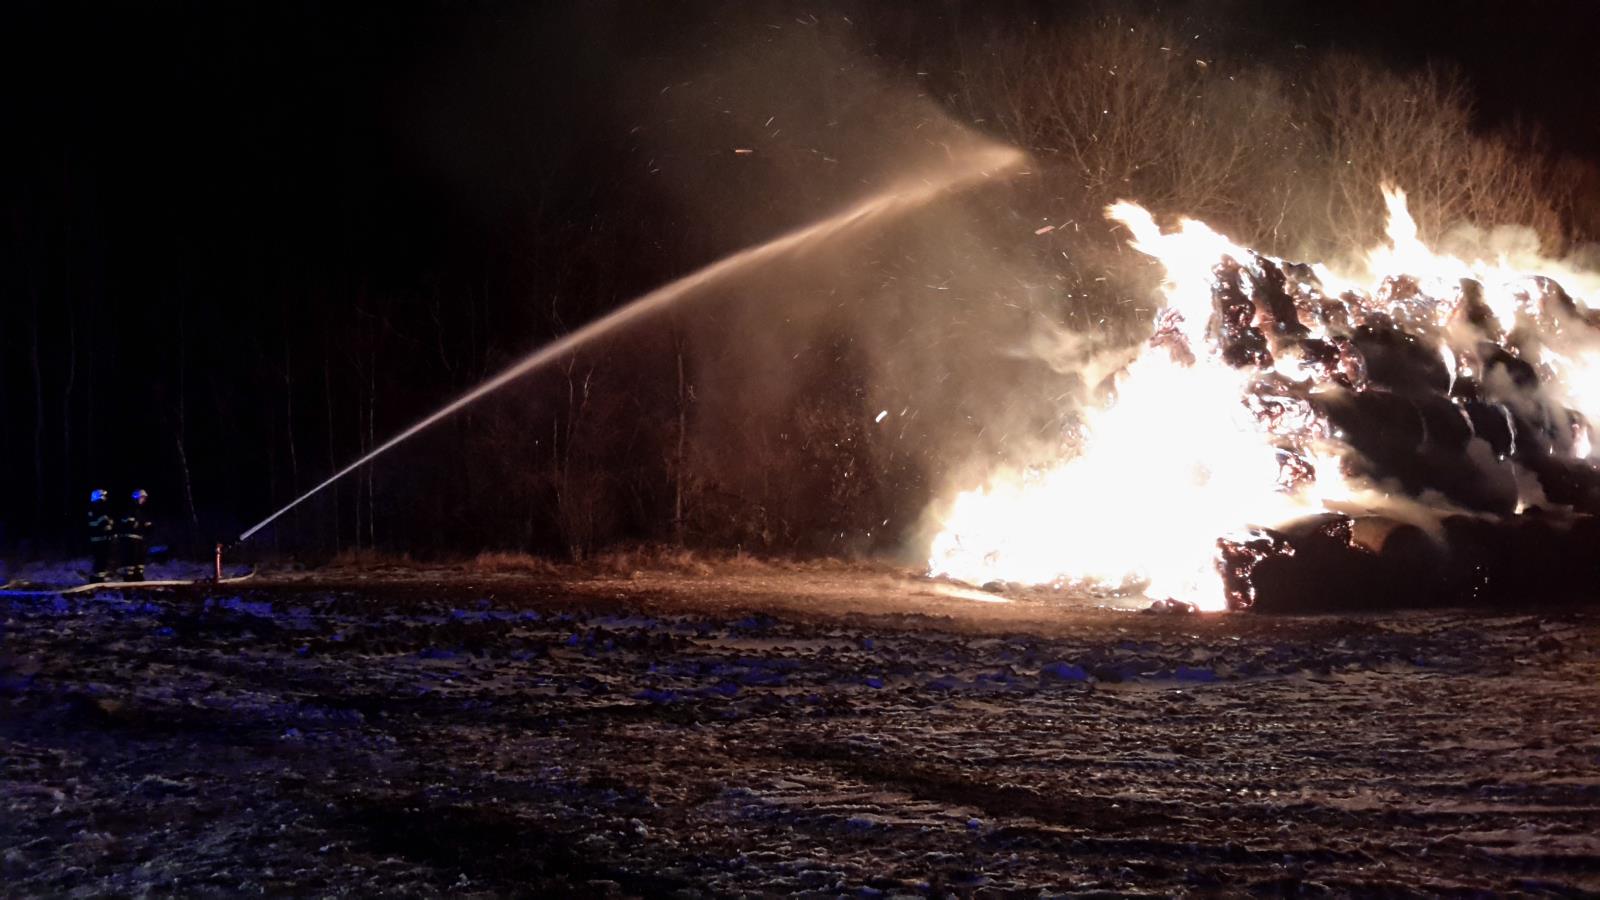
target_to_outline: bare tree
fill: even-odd
[[[554,477],[555,519],[568,553],[575,559],[585,558],[604,536],[608,516],[609,488],[603,469],[579,452],[580,444],[586,443],[590,406],[594,396],[595,369],[592,364],[584,367],[580,374],[578,360],[574,356],[562,368],[566,391],[563,413],[552,421],[551,461]]]
[[[1224,70],[1221,63],[1207,59],[1194,40],[1150,20],[1110,13],[1066,29],[1036,30],[995,41],[981,66],[969,73],[1002,133],[1053,169],[1054,193],[1081,199],[1081,214],[1094,214],[1107,203],[1126,195],[1157,206],[1180,205],[1197,213],[1253,219],[1248,182],[1272,172],[1283,153],[1263,135],[1293,135],[1276,78],[1262,70]]]
[[[992,42],[988,54],[963,53],[964,58],[984,60],[968,72],[973,113],[1031,152],[1043,164],[1048,196],[1080,219],[1095,220],[1104,204],[1125,196],[1161,211],[1202,217],[1273,253],[1324,253],[1369,245],[1380,233],[1384,215],[1378,184],[1392,180],[1406,189],[1423,236],[1436,238],[1455,223],[1524,225],[1535,229],[1548,245],[1560,245],[1565,237],[1560,210],[1547,196],[1548,173],[1537,136],[1521,128],[1490,136],[1475,131],[1471,92],[1458,73],[1437,67],[1400,75],[1345,54],[1302,63],[1288,74],[1208,56],[1196,41],[1152,20],[1112,13],[1057,29],[1040,29]]]
[[[1486,226],[1510,224],[1532,227],[1553,250],[1565,241],[1558,209],[1546,199],[1542,185],[1544,164],[1536,135],[1513,132],[1510,136],[1474,134],[1472,95],[1462,76],[1452,71],[1433,67],[1411,75],[1395,75],[1348,56],[1334,56],[1320,63],[1312,78],[1305,105],[1317,112],[1321,158],[1316,161],[1326,190],[1318,226],[1334,243],[1348,248],[1372,242],[1382,227],[1383,211],[1375,185],[1388,180],[1406,189],[1410,208],[1423,237],[1437,239],[1451,226],[1462,223]]]

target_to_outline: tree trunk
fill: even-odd
[[[71,302],[69,289],[66,317],[68,337],[66,368],[62,396],[62,444],[60,457],[63,507],[61,511],[64,519],[74,508],[74,480],[73,476],[71,424],[72,420],[72,395],[75,385],[77,368],[75,314]]]
[[[368,414],[365,392],[362,388],[360,366],[358,361],[356,374],[357,380],[355,386],[357,415],[356,420],[357,456],[363,456],[367,451],[366,436],[367,427],[364,419]],[[354,537],[354,550],[360,552],[362,545],[362,491],[366,481],[366,475],[363,471],[356,480],[355,489],[355,501],[353,505]]]
[[[375,430],[377,391],[376,387],[377,347],[376,335],[374,335],[371,350],[368,385],[367,445],[369,450],[376,447]],[[375,522],[375,492],[374,467],[370,462],[365,468],[367,483],[368,517],[367,515],[369,548],[376,549]]]
[[[331,361],[331,338],[325,331],[324,338],[324,398],[325,402],[328,470],[330,474],[338,471],[336,452],[334,394]],[[334,554],[338,554],[342,548],[340,544],[339,485],[330,485],[330,491],[332,506],[330,520],[333,524],[332,547]]]
[[[32,305],[30,355],[35,409],[33,442],[34,482],[34,533],[36,537],[42,533],[44,493],[44,454],[43,445],[45,418],[42,375],[40,357],[40,335],[39,302],[37,289],[30,290]]]
[[[294,434],[294,424],[293,385],[291,365],[288,352],[286,351],[284,383],[285,389],[286,436],[289,454],[291,475],[291,490],[298,497],[300,486],[298,471],[298,458],[297,447]]]
[[[187,458],[185,438],[185,418],[182,404],[180,400],[174,431],[174,435],[189,522],[189,534],[188,549],[192,552],[198,543],[198,517],[194,499],[191,472]]]
[[[286,321],[284,332],[284,365],[283,376],[285,395],[285,432],[289,459],[291,496],[298,497],[300,492],[297,449],[295,440],[293,394],[292,357],[288,335],[289,331]],[[292,515],[292,523],[298,523],[299,516],[297,509]],[[292,528],[293,533],[298,534],[298,528]]]
[[[684,358],[684,342],[681,333],[675,338],[676,350],[678,416],[676,443],[674,510],[674,540],[680,547],[685,543],[685,491],[684,487],[685,469],[687,404],[688,400]]]
[[[191,553],[199,544],[199,526],[190,468],[186,450],[186,325],[185,305],[180,302],[178,324],[179,329],[176,416],[174,435],[189,522],[189,549]]]

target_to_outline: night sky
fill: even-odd
[[[730,134],[700,132],[669,89],[782,29],[843,34],[863,65],[942,101],[957,89],[962,39],[1083,14],[1086,4],[1033,2],[817,3],[437,3],[8,3],[0,29],[6,161],[0,171],[5,237],[0,253],[0,549],[23,553],[71,546],[88,488],[148,486],[168,522],[190,519],[185,482],[194,496],[192,522],[171,531],[197,543],[235,532],[341,464],[516,356],[658,284],[837,206],[853,194],[850,176],[776,196],[728,169]],[[1401,69],[1443,61],[1462,68],[1478,92],[1481,129],[1537,126],[1553,153],[1600,161],[1599,17],[1586,2],[1239,2],[1132,4],[1193,29],[1221,52],[1269,61],[1339,47]],[[451,492],[451,480],[379,483],[364,502],[392,512],[418,500],[404,491]],[[311,515],[349,517],[352,493]],[[686,202],[707,179],[720,185],[714,202]],[[301,526],[339,544],[339,528]]]

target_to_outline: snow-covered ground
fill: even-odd
[[[0,585],[13,584],[64,587],[85,583],[93,567],[88,557],[64,560],[36,561],[8,564],[0,560]],[[215,564],[175,559],[162,559],[146,564],[146,580],[198,580],[212,578]],[[233,574],[241,570],[240,566],[230,565],[224,574]]]
[[[828,568],[555,580],[437,571],[374,578],[297,576],[218,593],[192,589],[5,601],[0,659],[0,864],[7,893],[55,895],[154,892],[609,894],[812,892],[824,894],[1334,892],[1600,892],[1600,616],[1579,611],[1490,617],[1465,612],[1305,618],[1159,616],[1099,609],[1047,595],[1001,598],[876,571]]]

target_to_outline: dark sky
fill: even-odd
[[[1345,2],[1263,4],[1262,36],[1278,31],[1301,35],[1308,45],[1350,48],[1398,66],[1420,66],[1437,59],[1460,67],[1474,83],[1485,125],[1500,126],[1517,120],[1539,125],[1561,149],[1590,156],[1600,152],[1600,121],[1592,114],[1600,100],[1600,68],[1593,53],[1600,36],[1600,9],[1581,0],[1458,0],[1448,3],[1349,0]]]
[[[945,3],[841,3],[588,3],[566,4],[414,2],[367,4],[270,3],[8,4],[7,103],[11,143],[29,151],[13,178],[35,182],[65,168],[89,173],[98,196],[89,203],[121,250],[140,256],[127,242],[226,236],[322,261],[375,251],[415,259],[451,246],[465,224],[451,217],[476,202],[502,203],[535,179],[528,171],[562,172],[573,204],[591,201],[581,185],[622,144],[643,92],[619,82],[644,76],[651,62],[684,59],[768,18],[781,25],[809,14],[856,15],[870,48],[924,67],[944,59],[953,32],[996,20],[1072,16],[1082,4],[1037,2]],[[1464,0],[1447,4],[1353,0],[1332,3],[1259,1],[1150,4],[1245,55],[1289,53],[1295,44],[1349,48],[1406,67],[1441,58],[1464,68],[1478,88],[1486,126],[1522,119],[1544,128],[1559,148],[1588,154],[1600,149],[1595,47],[1600,45],[1600,15],[1582,0]],[[451,153],[499,181],[469,185],[450,172],[440,153]],[[352,218],[381,226],[352,229]]]
[[[1072,16],[1081,4],[1033,2],[945,3],[900,4],[787,4],[597,2],[573,4],[410,2],[371,4],[266,3],[8,4],[8,143],[26,148],[11,185],[84,179],[64,219],[92,219],[122,264],[106,274],[120,279],[169,252],[209,253],[208,241],[227,241],[227,252],[294,256],[318,266],[376,254],[373,277],[413,278],[393,261],[417,261],[494,240],[494,219],[559,172],[560,201],[580,207],[598,200],[586,187],[625,150],[643,92],[626,83],[767,20],[782,24],[813,13],[856,16],[870,48],[925,68],[945,58],[952,33],[997,20]],[[1446,4],[1349,0],[1327,3],[1262,1],[1149,4],[1247,54],[1286,54],[1297,44],[1349,48],[1405,67],[1440,58],[1462,67],[1477,85],[1486,126],[1518,119],[1540,125],[1559,149],[1588,154],[1600,151],[1599,86],[1593,48],[1600,45],[1600,18],[1586,2],[1471,0]]]
[[[990,28],[1079,16],[1086,4],[1033,0],[804,3],[654,3],[286,2],[90,3],[20,0],[0,11],[5,162],[0,185],[7,237],[0,255],[0,410],[5,497],[0,543],[57,530],[90,480],[148,478],[169,499],[180,489],[172,460],[172,432],[189,435],[186,453],[212,519],[246,519],[288,488],[230,476],[239,469],[284,472],[283,421],[311,413],[268,401],[271,385],[350,353],[417,354],[436,343],[440,359],[501,360],[661,282],[836,204],[835,194],[759,199],[724,217],[688,206],[649,171],[693,172],[693,151],[650,142],[673,125],[665,88],[768,29],[848,19],[862,57],[886,72],[914,73],[933,95],[953,84],[955,40]],[[1226,52],[1268,60],[1336,46],[1403,68],[1442,60],[1463,68],[1478,90],[1485,129],[1520,121],[1543,128],[1556,151],[1600,159],[1599,16],[1582,0],[1419,2],[1264,0],[1133,4],[1191,26]],[[462,370],[443,380],[420,371],[399,373],[376,415],[376,433],[401,426],[480,374]],[[304,437],[331,452],[303,462],[302,482],[360,448],[342,421],[360,413],[327,401],[338,438]],[[530,309],[551,266],[586,266],[584,297]],[[584,242],[613,241],[618,261],[595,265],[562,250]],[[439,327],[439,295],[466,296]]]

